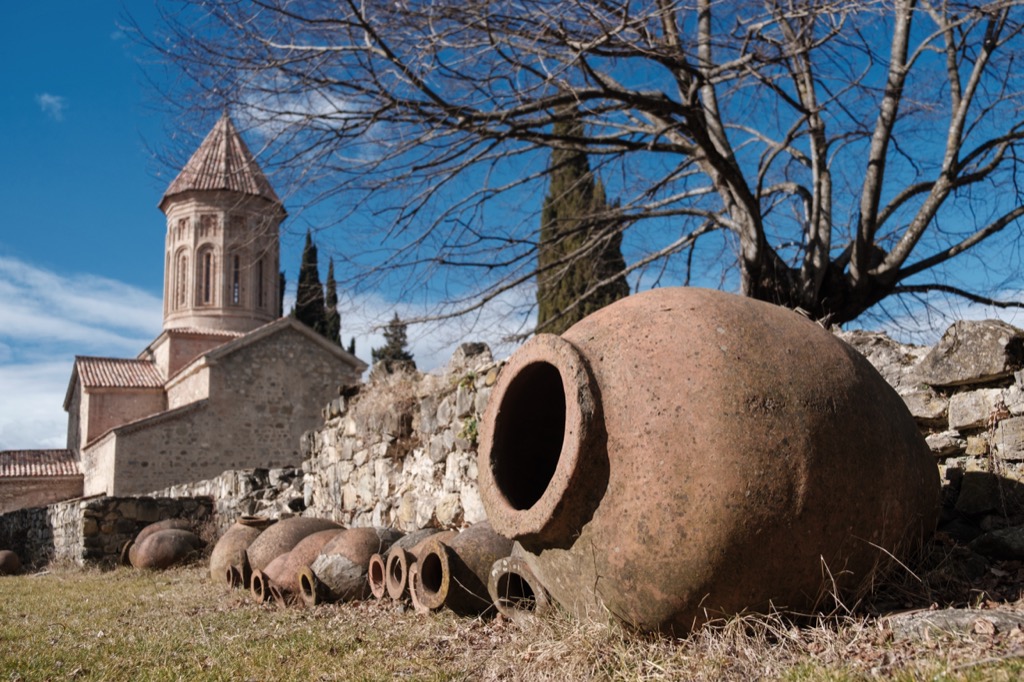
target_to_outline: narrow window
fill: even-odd
[[[202,277],[202,302],[205,304],[210,304],[212,299],[212,253],[207,251],[203,254],[202,261],[202,266],[203,270]]]
[[[257,307],[261,308],[265,307],[264,278],[264,264],[263,259],[260,259],[257,264],[257,284],[256,288],[257,300]]]
[[[233,305],[239,305],[241,297],[240,292],[240,278],[241,274],[240,269],[240,257],[234,254],[232,264],[232,280],[231,301]]]
[[[187,261],[187,256],[183,253],[179,255],[177,262],[177,271],[175,279],[175,308],[179,309],[185,307],[186,303],[186,299]]]

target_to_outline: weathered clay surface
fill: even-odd
[[[419,601],[430,610],[443,606],[460,615],[476,615],[485,613],[493,609],[494,605],[487,588],[490,572],[496,560],[511,555],[512,541],[496,533],[488,522],[480,522],[462,531],[446,542],[436,537],[427,540],[423,552],[418,561],[420,582]]]
[[[249,546],[272,521],[255,517],[242,517],[219,538],[211,553],[210,560],[210,574],[214,582],[220,584],[228,584],[228,569],[233,566],[238,568],[241,582],[245,582],[249,569],[246,551]]]
[[[817,325],[788,310],[720,292],[688,288],[655,290],[623,299],[586,318],[559,337],[539,334],[515,353],[499,377],[485,415],[479,463],[481,496],[494,529],[522,543],[534,573],[556,601],[579,615],[612,616],[641,629],[685,632],[709,619],[745,611],[812,610],[831,587],[822,576],[834,577],[841,597],[863,584],[888,551],[898,556],[934,528],[940,484],[932,457],[902,400],[862,356]]]
[[[940,340],[915,368],[914,375],[921,382],[934,386],[953,386],[983,383],[1002,377],[1008,377],[1024,365],[1024,331],[998,320],[960,320],[949,327]]]
[[[359,600],[370,596],[367,574],[370,557],[374,554],[384,552],[401,536],[400,532],[389,529],[375,528],[351,528],[333,538],[307,566],[316,580],[312,582],[306,577],[315,594],[307,594],[307,585],[302,585],[303,599],[308,603]]]
[[[310,534],[297,543],[293,549],[288,552],[288,558],[276,582],[282,591],[298,594],[299,590],[299,578],[301,569],[312,563],[320,554],[323,548],[347,530],[340,528],[333,528]]]
[[[135,568],[158,569],[164,569],[183,561],[192,556],[203,547],[203,541],[191,531],[179,529],[162,529],[151,533],[133,545],[132,558],[132,564]]]
[[[342,528],[339,524],[329,520],[311,517],[294,517],[283,519],[264,531],[247,549],[247,557],[252,571],[264,570],[275,557],[289,551],[305,537],[315,532],[323,530]]]
[[[172,529],[192,531],[192,523],[189,519],[177,518],[166,519],[146,525],[134,538],[135,544],[140,544],[150,535],[159,531]]]

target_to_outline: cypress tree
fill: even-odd
[[[537,331],[559,334],[587,315],[612,302],[628,295],[629,287],[623,274],[574,304],[594,284],[623,271],[626,266],[621,252],[622,232],[612,231],[603,235],[610,211],[602,182],[594,180],[586,153],[576,150],[554,149],[551,158],[549,191],[543,204],[538,255],[537,291],[538,315]],[[553,135],[564,138],[583,137],[583,125],[577,119],[571,117],[554,123]]]
[[[326,329],[324,293],[319,275],[317,261],[318,257],[317,248],[311,238],[311,234],[308,230],[303,251],[298,280],[295,308],[295,317],[302,322],[319,333],[324,334]]]
[[[402,368],[415,369],[416,365],[412,355],[407,349],[407,339],[406,324],[401,321],[396,312],[391,321],[384,330],[385,345],[371,350],[373,363],[382,362],[386,371],[390,373]]]
[[[325,284],[325,305],[324,318],[325,326],[324,335],[333,342],[342,345],[340,334],[341,323],[340,322],[340,315],[337,309],[338,298],[334,273],[333,257],[329,261],[329,267],[327,277]]]

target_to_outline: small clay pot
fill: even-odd
[[[371,556],[368,564],[367,579],[369,588],[371,593],[374,598],[379,600],[387,597],[386,582],[386,556],[376,553]]]
[[[427,609],[434,610],[444,606],[459,615],[468,616],[482,615],[493,611],[494,604],[488,592],[487,583],[493,565],[498,559],[510,556],[513,542],[495,532],[488,522],[480,522],[462,531],[458,535],[446,542],[436,537],[427,540],[423,552],[418,559],[420,592],[418,598]]]
[[[291,550],[305,537],[315,532],[331,529],[340,529],[341,525],[330,520],[311,517],[292,517],[279,521],[262,532],[249,546],[246,551],[247,558],[252,571],[264,570],[274,558]]]
[[[370,557],[387,550],[401,535],[400,531],[378,528],[351,528],[338,535],[323,547],[320,553],[310,564],[299,571],[299,589],[303,600],[310,605],[326,602],[360,600],[370,596],[367,576]]]
[[[190,531],[178,529],[164,529],[151,533],[131,547],[132,564],[135,568],[146,569],[164,569],[184,561],[196,555],[204,545],[203,541],[196,535]]]
[[[340,534],[348,531],[341,528],[335,528],[316,532],[304,537],[287,555],[287,559],[279,577],[276,581],[281,591],[297,595],[299,591],[299,577],[301,569],[312,563],[320,554],[323,548]]]
[[[272,520],[261,517],[242,516],[219,539],[212,550],[210,558],[210,574],[215,583],[237,586],[244,583],[250,572],[247,561],[246,550],[265,528],[272,524]],[[235,573],[231,567],[237,567],[238,578],[233,577]]]
[[[279,587],[279,582],[284,575],[283,571],[288,560],[287,552],[276,557],[262,570],[254,570],[251,577],[250,592],[254,601],[260,604],[273,601],[282,605],[287,596]]]
[[[434,529],[424,529],[407,535],[390,549],[388,553],[386,563],[385,584],[387,592],[392,599],[399,600],[411,597],[408,579],[408,571],[422,553],[428,539],[437,536],[443,541],[451,539],[458,534],[457,530],[438,531]]]
[[[170,518],[149,524],[136,534],[134,541],[137,544],[141,543],[145,538],[154,533],[163,530],[192,530],[192,523],[189,519],[177,518]]]
[[[0,550],[0,576],[9,575],[17,575],[21,573],[23,569],[20,559],[16,553],[10,550]]]

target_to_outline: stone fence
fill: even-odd
[[[38,567],[52,562],[111,565],[116,564],[122,545],[150,523],[169,518],[187,518],[193,520],[197,529],[211,518],[213,503],[210,498],[183,498],[179,499],[144,497],[115,498],[102,496],[57,503],[47,507],[24,509],[4,515],[0,521],[0,547],[14,548],[25,565]]]
[[[484,344],[462,344],[442,374],[372,372],[369,382],[357,390],[349,389],[325,407],[323,427],[305,433],[300,446],[304,461],[294,468],[226,472],[217,478],[168,488],[145,498],[81,500],[6,515],[0,524],[0,546],[35,546],[27,562],[39,564],[43,556],[80,563],[111,559],[122,542],[151,520],[186,515],[205,521],[219,534],[243,514],[277,518],[298,514],[328,518],[350,526],[390,526],[406,531],[423,527],[459,527],[485,518],[477,487],[476,441],[480,420],[501,367]],[[901,395],[923,432],[946,482],[944,524],[973,523],[971,534],[1008,516],[1005,480],[1024,481],[1024,332],[1001,322],[957,322],[933,348],[899,344],[882,333],[842,332],[838,335],[863,354]]]

